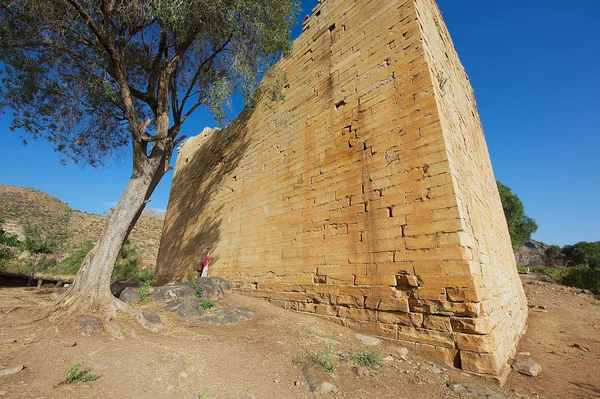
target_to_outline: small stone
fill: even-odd
[[[590,350],[589,348],[582,345],[578,343],[575,343],[571,346],[574,348],[582,350],[586,352],[590,352]]]
[[[478,399],[503,399],[505,398],[494,391],[488,388],[477,385],[473,383],[448,383],[448,388],[452,391],[459,394],[474,397]]]
[[[167,305],[164,310],[168,312],[177,312],[181,306],[182,303],[183,302],[178,300],[175,300],[168,302]]]
[[[355,334],[355,337],[359,340],[364,344],[368,346],[376,346],[382,343],[381,339],[375,337],[359,334]]]
[[[144,311],[137,317],[140,324],[145,328],[153,332],[157,332],[161,330],[164,326],[162,322],[158,313],[154,311]]]
[[[352,373],[359,377],[368,376],[369,374],[368,370],[364,369],[364,368],[356,366],[354,366],[350,369]]]
[[[530,358],[526,359],[520,359],[513,362],[512,367],[514,370],[522,374],[535,377],[543,370],[540,365]]]
[[[78,344],[74,341],[63,341],[62,343],[62,347],[73,347],[77,345]]]
[[[5,376],[15,374],[23,370],[25,367],[24,365],[20,365],[12,368],[8,368],[1,370],[0,371],[0,376]]]
[[[392,361],[395,359],[391,356],[387,356],[382,359],[384,361],[390,362],[388,361]]]
[[[529,356],[531,355],[530,352],[518,352],[517,355],[520,356]]]
[[[310,363],[302,368],[302,372],[310,388],[311,392],[316,393],[327,393],[336,390],[336,387],[329,376],[325,371],[321,365],[314,363]]]
[[[426,368],[430,371],[435,374],[443,374],[443,370],[442,370],[438,367],[435,365],[430,365]]]
[[[104,327],[101,319],[95,316],[87,315],[81,315],[76,317],[76,323],[81,329],[81,334],[85,336],[90,336],[93,334],[103,331]]]
[[[0,344],[4,344],[15,343],[17,342],[17,339],[2,339],[1,341],[0,339]]]
[[[0,391],[0,396],[5,396],[7,393],[7,391]]]
[[[300,381],[295,381],[294,385],[297,386],[301,386],[302,384],[302,382]]]
[[[404,347],[400,347],[402,348],[397,349],[398,353],[402,356],[407,356],[409,352],[410,351],[406,348]]]

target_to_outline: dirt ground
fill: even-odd
[[[0,376],[0,398],[152,398],[253,399],[313,398],[300,371],[303,363],[317,352],[326,357],[328,350],[336,367],[333,376],[338,391],[318,396],[324,398],[394,398],[399,399],[462,398],[447,387],[449,382],[467,382],[490,388],[505,398],[600,398],[600,302],[590,294],[574,289],[539,281],[533,276],[522,276],[530,304],[529,329],[519,348],[519,352],[528,352],[544,369],[538,377],[526,377],[513,372],[503,388],[492,381],[442,366],[434,367],[429,362],[410,353],[406,361],[400,359],[397,345],[389,341],[373,347],[363,346],[352,331],[322,319],[277,308],[264,301],[229,294],[225,301],[256,310],[255,319],[236,326],[213,326],[192,322],[181,322],[176,314],[160,313],[166,327],[159,333],[150,333],[124,316],[118,321],[126,338],[118,340],[105,333],[83,337],[71,321],[55,325],[47,319],[37,321],[55,299],[52,289],[0,288],[0,369],[24,365],[25,369],[13,375]],[[370,370],[340,361],[340,354],[367,351],[376,351],[383,357],[391,356],[393,360],[385,360],[378,370]],[[64,376],[66,370],[80,360],[100,378],[93,382],[54,387]],[[163,306],[146,304],[140,306],[160,310]]]

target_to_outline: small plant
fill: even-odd
[[[198,288],[197,283],[195,280],[193,280],[189,283],[190,287],[191,287],[196,290],[195,295],[198,298],[202,298],[204,294],[202,289]]]
[[[148,302],[149,289],[150,287],[151,281],[146,281],[141,285],[139,289],[139,293],[140,297],[143,302]]]
[[[323,367],[324,370],[329,374],[333,373],[335,366],[333,362],[333,352],[332,345],[328,344],[323,351],[315,352],[311,359],[312,362],[318,364]]]
[[[209,300],[206,300],[202,302],[201,301],[200,306],[205,310],[209,310],[213,308],[214,307],[214,303],[213,302]]]
[[[77,383],[89,382],[97,380],[99,376],[90,373],[91,369],[83,368],[83,361],[80,361],[67,370],[65,377],[65,379],[59,382],[54,386],[55,388],[59,386]]]
[[[350,359],[364,366],[372,369],[377,368],[381,366],[382,360],[378,353],[372,352],[359,352],[350,355]]]

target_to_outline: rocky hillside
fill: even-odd
[[[37,228],[44,240],[54,242],[56,246],[56,256],[59,261],[71,251],[81,248],[86,241],[96,242],[104,226],[105,217],[87,213],[72,209],[65,203],[41,191],[34,189],[0,185],[0,218],[5,219],[5,230],[16,234],[23,240],[26,228]],[[160,217],[161,212],[151,211],[149,216],[142,216],[130,236],[130,243],[136,247],[144,265],[155,265],[162,229],[164,216]]]
[[[528,240],[519,250],[515,251],[515,255],[516,259],[518,265],[525,267],[545,267],[543,259],[545,252],[549,245],[542,242],[537,241],[533,240]]]

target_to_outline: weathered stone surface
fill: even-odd
[[[76,324],[80,327],[82,335],[89,336],[93,334],[98,333],[104,330],[104,327],[101,319],[95,316],[87,315],[81,315],[76,317]]]
[[[200,306],[200,302],[197,300],[184,300],[178,307],[177,311],[180,317],[186,319],[198,318],[204,314],[205,310]]]
[[[122,290],[120,296],[119,294],[119,299],[124,302],[129,304],[133,304],[141,302],[141,297],[139,293],[139,289],[137,288],[131,287],[127,287]]]
[[[202,291],[202,298],[213,301],[218,301],[224,298],[225,291],[231,289],[231,285],[228,281],[218,277],[202,277],[195,280],[195,285],[196,289]]]
[[[465,370],[498,375],[503,372],[526,323],[527,308],[473,93],[435,0],[396,1],[388,0],[355,1],[331,0],[319,2],[288,56],[276,65],[286,75],[285,100],[274,102],[264,97],[220,132],[209,128],[180,147],[157,265],[157,282],[186,281],[191,270],[200,271],[207,251],[213,255],[209,273],[230,280],[237,292],[265,299],[282,308],[320,314],[363,333],[398,340],[445,363],[460,364]]]
[[[164,326],[162,322],[158,313],[154,311],[141,311],[141,316],[138,320],[144,328],[148,329],[153,332],[157,332],[161,330]]]
[[[538,375],[542,370],[541,366],[536,362],[530,358],[525,359],[519,359],[514,361],[512,365],[513,369],[518,372],[525,375],[534,377]]]
[[[225,325],[240,324],[253,318],[255,311],[251,309],[234,307],[235,306],[228,306],[228,308],[220,308],[212,309],[199,319],[199,321],[205,324],[218,325]]]
[[[355,337],[365,345],[372,346],[376,346],[380,344],[381,344],[382,340],[375,337],[359,334],[355,334]]]
[[[474,397],[478,399],[503,399],[505,398],[494,391],[488,388],[480,386],[474,383],[449,383],[448,386],[450,390],[456,393],[463,395]]]
[[[5,376],[15,374],[23,370],[25,367],[24,365],[20,365],[15,367],[10,368],[6,368],[2,370],[0,370],[0,376]]]
[[[333,382],[329,376],[325,371],[321,365],[314,363],[309,363],[302,368],[302,373],[308,384],[311,392],[318,394],[323,394],[331,392],[337,389]]]
[[[170,301],[178,298],[195,297],[196,293],[196,289],[192,288],[189,284],[182,283],[180,284],[169,284],[157,287],[150,288],[148,297],[153,301],[157,302],[161,302]]]

